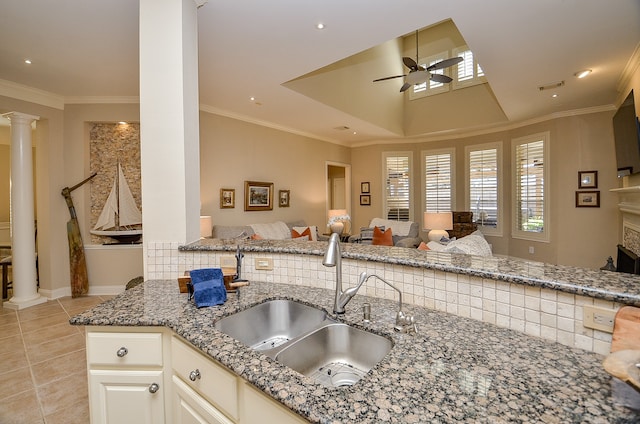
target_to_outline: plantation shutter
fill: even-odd
[[[516,203],[519,213],[516,214],[516,229],[523,231],[540,233],[544,231],[544,205],[544,141],[540,140],[517,145],[516,150],[515,162],[516,168]]]
[[[386,181],[385,204],[385,215],[388,219],[402,221],[409,221],[410,201],[410,157],[407,155],[388,155],[386,158]]]
[[[469,201],[470,209],[473,213],[474,221],[480,225],[496,228],[498,223],[498,153],[496,147],[491,149],[479,150],[469,152]]]
[[[436,154],[425,154],[425,212],[448,212],[452,210],[452,157],[451,153],[440,153]]]

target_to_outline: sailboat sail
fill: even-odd
[[[137,207],[135,201],[126,181],[121,165],[118,163],[117,175],[109,195],[95,226],[91,232],[97,235],[107,235],[112,237],[118,233],[130,233],[133,231],[140,235],[142,230],[132,230],[128,227],[142,223],[142,216],[140,211]]]

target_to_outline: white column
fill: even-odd
[[[3,115],[11,121],[11,153],[10,196],[12,255],[12,263],[13,297],[3,305],[10,309],[21,309],[48,301],[38,294],[37,287],[35,256],[34,195],[31,128],[31,123],[40,117],[16,112],[12,112]]]
[[[199,142],[198,53],[197,8],[203,4],[203,0],[140,0],[140,104],[143,235],[145,267],[145,278],[171,278],[177,276],[177,264],[172,264],[172,258],[166,256],[177,252],[177,245],[199,240],[200,193]],[[155,258],[154,271],[149,273],[148,260],[150,256]],[[163,246],[163,252],[156,251],[157,246]]]

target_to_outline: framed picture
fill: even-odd
[[[370,183],[368,182],[361,182],[361,193],[370,193]]]
[[[279,190],[279,207],[289,207],[290,205],[290,190]]]
[[[592,188],[594,189],[598,187],[598,183],[597,179],[598,171],[579,171],[578,174],[579,185],[578,186],[579,189],[585,189]]]
[[[235,208],[235,189],[220,188],[220,209],[229,208]]]
[[[600,191],[576,191],[576,197],[575,201],[576,203],[576,207],[600,207]]]
[[[370,206],[371,204],[371,196],[367,194],[361,194],[360,197],[360,205],[366,206]]]
[[[245,211],[265,211],[273,209],[273,183],[265,182],[245,181]]]

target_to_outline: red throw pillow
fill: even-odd
[[[421,242],[417,249],[420,250],[432,250],[423,242]]]
[[[309,227],[307,227],[302,233],[298,233],[295,229],[292,229],[291,232],[292,239],[308,236],[308,239],[311,240],[312,238],[311,231]]]
[[[393,246],[392,232],[390,227],[384,231],[380,230],[378,227],[374,227],[372,244],[374,245]]]

